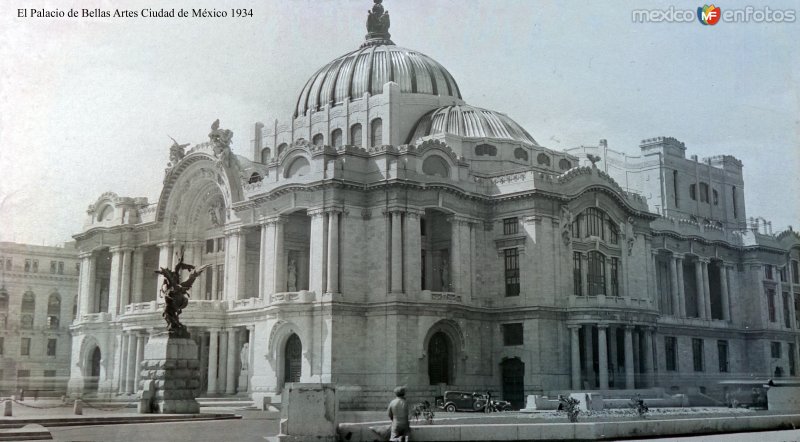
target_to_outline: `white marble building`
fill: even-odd
[[[92,392],[108,396],[134,393],[144,344],[149,334],[163,327],[155,268],[171,265],[181,251],[193,265],[213,265],[192,288],[193,299],[181,317],[201,347],[202,395],[239,394],[258,398],[280,394],[285,381],[336,382],[348,408],[383,402],[394,385],[407,384],[411,396],[431,398],[445,389],[492,389],[519,405],[524,394],[572,388],[613,389],[658,386],[678,390],[697,386],[716,392],[719,380],[747,376],[797,375],[800,238],[793,230],[774,235],[770,225],[746,218],[741,162],[730,156],[685,159],[686,146],[671,137],[643,140],[638,157],[614,151],[602,139],[598,146],[556,150],[541,145],[508,115],[464,103],[454,76],[432,58],[392,44],[387,28],[377,26],[357,49],[323,65],[301,89],[290,121],[256,125],[249,159],[230,150],[230,132],[214,127],[208,141],[185,149],[174,146],[158,202],[106,193],[90,206],[84,230],[75,236],[81,259],[79,313],[74,324],[70,389],[73,394]]]

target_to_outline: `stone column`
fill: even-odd
[[[697,309],[698,313],[698,318],[706,318],[705,307],[704,281],[703,276],[703,267],[701,262],[698,258],[695,262],[696,298]]]
[[[336,210],[328,211],[329,222],[328,220],[328,228],[327,281],[327,292],[332,293],[340,293],[339,280],[339,218],[340,212]]]
[[[614,326],[610,326],[608,330],[609,350],[609,357],[611,362],[611,366],[612,370],[609,378],[613,380],[614,388],[619,388],[619,385],[617,381],[617,372],[619,371],[618,362],[617,333],[616,335],[617,328]]]
[[[123,249],[119,248],[111,248],[110,251],[111,255],[110,278],[109,284],[108,313],[114,316],[118,315],[120,302],[120,279],[121,267],[123,256]]]
[[[287,220],[283,218],[278,218],[274,220],[274,252],[272,257],[274,264],[274,286],[273,293],[287,292],[287,259],[284,247],[284,225]]]
[[[90,251],[89,253],[81,254],[81,267],[79,303],[79,316],[86,315],[92,313],[94,302],[95,293],[94,293],[96,262],[95,258]]]
[[[144,249],[140,247],[133,252],[133,275],[131,299],[131,303],[137,303],[142,302],[142,290],[144,274]]]
[[[213,394],[217,393],[217,371],[218,349],[218,331],[213,329],[209,331],[210,338],[209,343],[208,366],[207,386],[208,394],[214,395]]]
[[[309,290],[320,296],[326,291],[326,281],[325,268],[327,241],[327,233],[325,227],[325,219],[324,212],[320,209],[307,212],[311,215],[310,242],[309,283]]]
[[[159,258],[158,267],[171,268],[172,264],[172,244],[168,242],[164,242],[159,244],[158,243],[159,251]],[[156,299],[159,299],[159,294],[164,281],[164,277],[162,275],[158,275]]]
[[[422,212],[411,210],[406,211],[406,217],[403,234],[404,238],[403,244],[404,278],[404,283],[405,293],[410,296],[418,294],[421,289],[421,243],[420,220]]]
[[[577,325],[569,326],[571,338],[571,365],[572,385],[572,389],[577,390],[581,389],[581,374],[580,353],[579,330],[579,326]]]
[[[236,300],[243,297],[244,288],[245,246],[245,232],[241,229],[236,229],[231,231],[227,232],[227,242],[225,252],[225,268],[224,299],[229,300]]]
[[[634,384],[636,385],[637,380],[641,383],[642,368],[641,353],[641,347],[640,330],[634,329],[632,333],[633,345],[634,371]]]
[[[141,365],[144,355],[145,340],[145,336],[140,333],[135,334],[136,342],[135,370],[133,391],[134,393],[138,392],[141,376]]]
[[[126,394],[133,394],[135,390],[135,383],[136,373],[138,370],[136,362],[137,349],[136,332],[130,330],[127,335],[128,341],[127,349],[128,357],[126,387]]]
[[[222,330],[219,334],[220,336],[219,341],[220,341],[219,345],[218,384],[218,391],[224,394],[227,390],[227,371],[228,343],[228,331]]]
[[[678,284],[677,259],[673,257],[669,259],[670,277],[671,277],[670,282],[671,282],[670,291],[672,305],[673,315],[677,317],[681,317],[680,300],[678,289]]]
[[[677,277],[677,284],[679,303],[679,315],[683,318],[687,317],[686,311],[685,290],[684,282],[683,263],[683,256],[676,256],[675,259],[676,263]]]
[[[267,249],[268,245],[267,240],[268,230],[268,224],[263,221],[260,225],[260,244],[259,267],[258,297],[266,300],[268,279],[267,274],[268,269],[267,264]],[[270,246],[273,242],[269,242]]]
[[[720,276],[721,298],[722,315],[722,319],[726,321],[730,321],[730,297],[728,285],[728,266],[724,264],[720,266]]]
[[[226,379],[226,385],[225,394],[231,395],[236,393],[235,385],[236,371],[236,357],[238,356],[237,347],[237,330],[233,328],[228,330],[227,356]]]
[[[391,211],[391,255],[390,259],[391,265],[391,284],[390,289],[391,293],[402,293],[403,289],[402,285],[403,281],[402,250],[402,212],[398,211]]]
[[[131,295],[131,268],[133,252],[133,249],[127,248],[122,251],[122,261],[120,281],[120,298],[119,311],[121,314],[125,312],[125,306],[132,302]]]
[[[433,251],[427,248],[425,251],[425,290],[433,290],[433,275],[434,269],[433,262],[434,258]]]
[[[626,389],[635,389],[635,384],[634,362],[633,353],[633,343],[632,334],[633,326],[625,326],[624,336],[625,366],[626,385]]]
[[[607,346],[608,348],[606,332],[608,327],[606,324],[598,324],[598,352],[599,374],[599,388],[602,390],[608,390],[609,386],[608,365]]]
[[[127,390],[127,381],[128,363],[129,365],[128,356],[128,341],[126,333],[122,332],[120,343],[120,365],[118,375],[119,379],[118,394],[125,394]]]
[[[451,224],[451,234],[449,263],[450,265],[450,273],[449,277],[451,288],[443,287],[442,291],[451,291],[460,294],[464,293],[461,284],[462,267],[461,256],[461,230],[464,223],[460,217],[456,216],[451,216],[449,220]]]
[[[590,324],[583,324],[584,336],[584,368],[589,386],[590,389],[594,388],[595,382],[594,378],[593,357],[594,359],[593,350],[594,346],[593,339],[593,326]]]
[[[644,375],[644,387],[650,387],[654,385],[652,381],[654,373],[653,358],[653,351],[652,332],[649,328],[644,331],[644,369],[643,367]]]
[[[708,319],[712,319],[712,315],[710,299],[710,287],[708,273],[708,268],[709,260],[703,260],[701,266],[703,273],[703,288],[705,308],[706,318]]]

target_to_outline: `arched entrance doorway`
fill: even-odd
[[[87,372],[85,387],[86,392],[96,392],[98,388],[100,373],[101,352],[99,347],[95,347],[90,356],[89,365]]]
[[[451,348],[452,348],[449,337],[443,331],[437,331],[430,339],[428,346],[428,374],[431,385],[442,384],[451,384],[451,374],[450,370]]]
[[[517,357],[513,358],[504,359],[501,364],[503,399],[510,402],[514,409],[520,409],[524,407],[525,398],[524,393],[524,363]]]
[[[285,345],[284,353],[285,357],[284,366],[284,382],[300,382],[301,376],[301,365],[302,345],[299,337],[293,333],[288,339]]]

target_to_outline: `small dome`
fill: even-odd
[[[335,105],[349,99],[360,99],[366,91],[374,95],[383,93],[383,84],[392,81],[398,84],[401,92],[453,97],[461,100],[459,88],[450,73],[439,63],[427,56],[416,51],[381,42],[376,44],[367,44],[330,62],[318,71],[309,79],[298,97],[295,116],[304,115],[309,109],[316,110],[330,102]]]
[[[426,114],[419,120],[412,131],[407,143],[412,144],[423,137],[441,133],[451,134],[465,137],[502,139],[515,141],[538,146],[538,144],[532,136],[517,123],[504,114],[497,112],[467,105],[454,105],[441,107]]]

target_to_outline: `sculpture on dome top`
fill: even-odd
[[[372,8],[368,13],[367,23],[366,24],[368,32],[366,37],[368,42],[371,41],[377,42],[381,44],[395,44],[388,39],[392,36],[389,34],[390,22],[389,12],[384,10],[382,3],[383,0],[373,0],[374,4]]]

